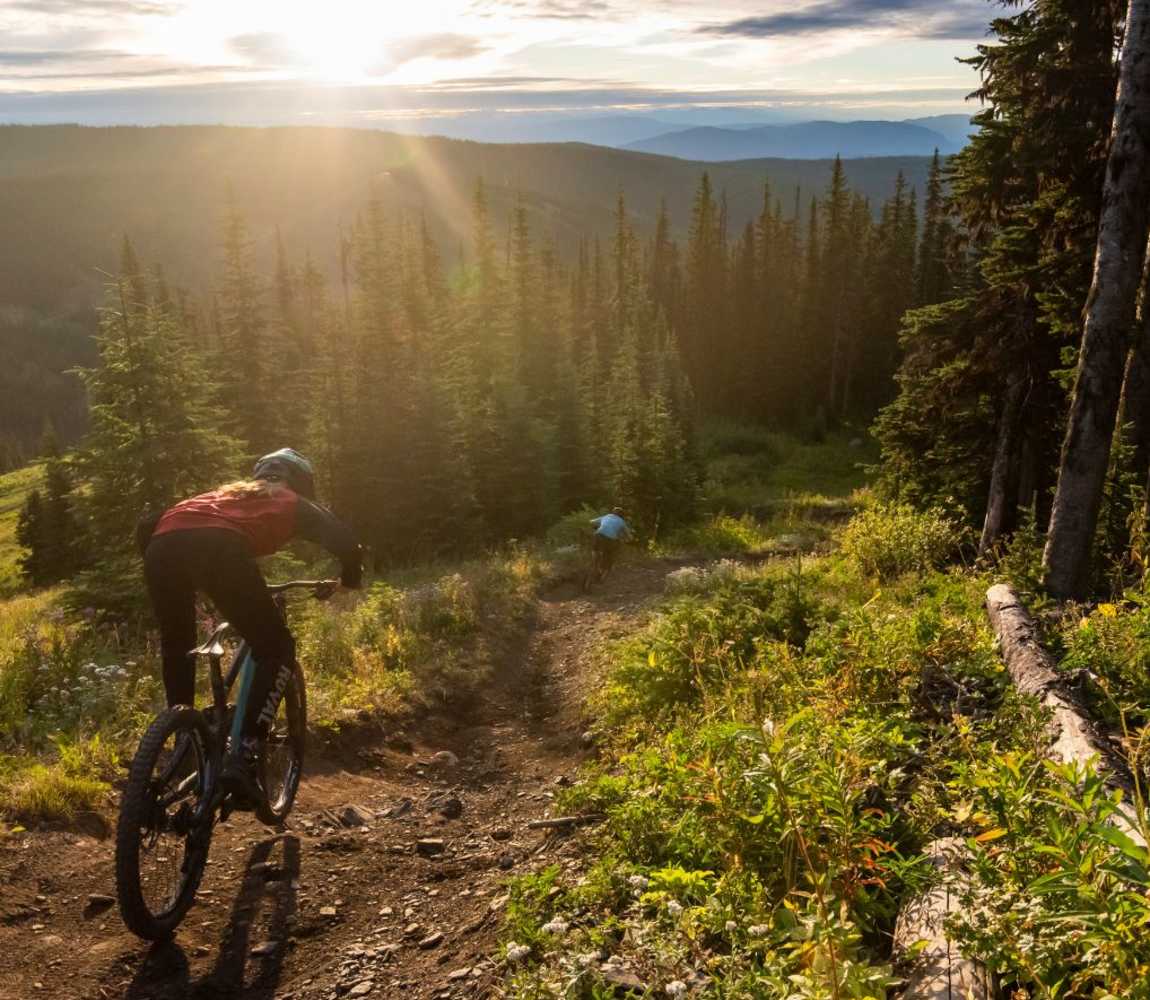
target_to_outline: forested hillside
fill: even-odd
[[[221,225],[230,200],[242,211],[252,236],[255,263],[266,272],[275,266],[277,239],[297,255],[307,253],[329,281],[339,274],[339,247],[371,200],[378,199],[390,215],[420,215],[440,248],[447,274],[468,263],[472,196],[478,178],[485,182],[496,240],[504,247],[516,203],[526,204],[539,239],[549,241],[564,264],[573,264],[581,240],[608,242],[614,230],[614,199],[623,192],[637,233],[651,237],[665,199],[670,226],[681,239],[687,232],[693,199],[705,165],[574,144],[508,147],[344,129],[289,129],[4,127],[0,135],[0,348],[22,359],[19,368],[0,373],[0,407],[11,407],[1,425],[10,463],[31,454],[49,416],[64,439],[73,439],[82,418],[77,383],[63,371],[92,359],[90,339],[108,275],[116,272],[121,238],[129,235],[146,265],[163,267],[172,286],[200,299],[218,284],[222,272]],[[724,196],[731,237],[761,213],[764,180],[769,180],[786,216],[794,212],[797,192],[804,218],[810,197],[821,195],[830,179],[833,162],[758,161],[711,166],[714,197]],[[929,159],[859,161],[847,165],[853,189],[866,196],[876,214],[902,170],[910,188],[925,189]]]

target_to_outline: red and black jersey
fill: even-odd
[[[252,555],[258,557],[272,554],[297,537],[320,544],[342,562],[341,582],[347,587],[359,587],[362,575],[361,549],[348,528],[328,511],[284,487],[280,487],[266,494],[245,495],[223,491],[212,491],[179,502],[161,515],[152,535],[207,528],[228,530],[243,536]]]

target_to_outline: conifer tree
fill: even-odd
[[[292,404],[276,397],[286,388],[275,381],[273,364],[274,360],[262,305],[263,289],[255,270],[251,240],[245,219],[234,201],[229,201],[223,223],[223,270],[219,294],[219,348],[221,382],[234,421],[232,429],[245,444],[249,454],[256,455],[279,446],[275,414],[278,407]]]
[[[173,322],[152,301],[142,305],[130,298],[131,283],[123,277],[110,287],[97,341],[100,355],[99,366],[79,372],[88,391],[91,428],[78,455],[77,468],[85,485],[82,510],[93,556],[92,586],[80,589],[88,598],[124,610],[139,589],[131,559],[136,521],[146,511],[159,511],[177,499],[218,483],[235,467],[236,443],[222,431],[223,415],[212,405],[213,387],[199,361],[178,335]],[[125,265],[130,267],[134,258],[125,254]]]

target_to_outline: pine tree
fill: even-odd
[[[279,429],[275,416],[279,393],[284,387],[276,383],[270,342],[262,305],[263,289],[255,271],[252,246],[246,223],[235,202],[230,200],[224,217],[223,234],[223,273],[219,294],[219,350],[223,388],[234,416],[233,430],[245,444],[250,455],[258,455],[279,446]]]
[[[97,601],[115,610],[124,611],[140,591],[132,561],[135,521],[147,510],[159,511],[177,499],[218,483],[235,467],[236,443],[222,431],[223,416],[212,404],[213,388],[199,360],[178,336],[173,323],[154,303],[141,304],[129,299],[130,283],[122,278],[110,287],[97,341],[100,354],[99,366],[79,372],[88,392],[91,427],[77,458],[77,467],[84,484],[82,510],[94,560],[89,586],[80,588],[81,600]]]

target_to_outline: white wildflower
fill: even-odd
[[[526,945],[522,945],[512,941],[508,943],[506,953],[507,961],[514,963],[518,963],[527,957],[531,951],[531,947]]]
[[[667,913],[673,918],[679,917],[683,911],[683,907],[677,900],[671,900],[667,902]]]
[[[684,982],[679,980],[675,980],[665,985],[665,993],[671,997],[678,998],[686,996],[688,992],[688,985]]]
[[[542,926],[542,930],[547,933],[559,935],[565,934],[569,927],[569,923],[557,917]]]
[[[765,924],[751,925],[747,930],[748,935],[753,938],[760,938],[768,936],[771,930],[770,926]]]
[[[737,923],[733,920],[728,920],[725,924],[725,929],[727,933],[732,933],[736,931],[738,927]]]
[[[598,963],[600,959],[599,952],[587,952],[576,956],[576,961],[579,966],[584,968],[588,968]]]
[[[632,888],[639,890],[645,890],[649,884],[649,879],[644,876],[636,874],[629,877],[627,881]]]

